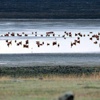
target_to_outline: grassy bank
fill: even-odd
[[[46,66],[42,67],[38,66],[36,67],[0,67],[0,100],[57,100],[59,96],[66,92],[72,91],[73,92],[75,96],[75,100],[99,100],[100,98],[100,67],[80,67],[62,66],[54,66],[48,67]]]
[[[66,92],[71,91],[73,92],[75,96],[75,100],[100,100],[100,74],[96,76],[98,77],[89,76],[91,77],[81,76],[82,77],[69,76],[54,76],[44,77],[41,81],[41,79],[35,77],[27,78],[17,78],[1,77],[0,80],[0,100],[57,100],[57,98],[61,95]]]

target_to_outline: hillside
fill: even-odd
[[[85,1],[77,0],[0,0],[0,18],[100,18],[100,1],[98,0],[83,0]]]

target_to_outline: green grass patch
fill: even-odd
[[[3,100],[57,100],[57,98],[61,95],[66,92],[72,91],[73,92],[75,96],[75,100],[99,100],[100,98],[100,82],[99,78],[94,78],[80,77],[71,77],[73,78],[67,77],[60,77],[54,76],[51,78],[48,77],[41,80],[38,78],[15,78],[17,79],[11,78],[8,79],[8,78],[4,80],[0,79],[0,99]]]

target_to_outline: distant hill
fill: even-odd
[[[0,0],[0,18],[100,18],[100,0]]]

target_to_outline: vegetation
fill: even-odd
[[[0,99],[3,100],[57,100],[57,98],[61,95],[66,92],[72,91],[73,92],[75,96],[75,100],[100,100],[100,74],[96,75],[96,74],[88,77],[84,75],[80,77],[74,76],[73,75],[67,76],[58,76],[56,75],[44,76],[43,79],[38,78],[40,77],[21,78],[17,78],[1,77],[0,80]]]
[[[3,76],[18,77],[27,77],[36,76],[47,75],[51,75],[49,74],[54,75],[71,75],[82,76],[83,74],[88,75],[90,75],[94,73],[99,73],[100,71],[100,67],[83,67],[75,66],[77,67],[73,66],[43,66],[29,67],[25,67],[21,66],[23,67],[0,67],[0,74],[1,78]]]
[[[0,100],[57,100],[59,96],[66,92],[72,91],[75,95],[75,100],[99,100],[100,98],[100,67],[85,67],[61,66],[42,66],[38,66],[36,67],[0,67]]]

